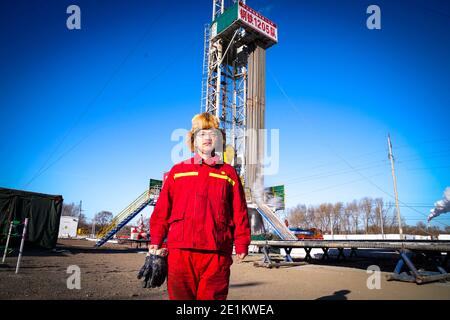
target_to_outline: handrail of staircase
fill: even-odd
[[[145,201],[148,201],[150,195],[149,190],[147,190],[144,192],[136,199],[117,215],[113,218],[110,224],[99,232],[98,237],[100,238],[104,237],[107,233],[113,229],[125,218],[130,214]]]

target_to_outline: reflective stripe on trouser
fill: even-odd
[[[232,263],[232,256],[217,252],[192,250],[186,249],[178,249],[170,248],[168,258],[168,274],[167,283],[169,299],[174,300],[224,300],[227,298],[230,274],[230,267]]]

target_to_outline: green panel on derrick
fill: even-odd
[[[149,188],[150,190],[156,188],[161,189],[162,187],[162,180],[150,179]]]
[[[230,26],[236,21],[238,20],[238,2],[231,7],[224,11],[225,12],[218,17],[213,21],[217,23],[217,34],[219,34],[225,30]]]
[[[276,199],[277,201],[277,210],[284,210],[285,208],[285,190],[284,185],[277,185],[279,186],[274,186],[265,188],[265,200],[268,201],[271,199]]]

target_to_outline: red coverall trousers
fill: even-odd
[[[231,255],[219,253],[212,251],[205,251],[186,249],[175,249],[173,248],[169,250],[168,261],[168,274],[167,283],[169,298],[171,300],[226,300],[228,292],[229,279],[230,275],[230,267],[233,261]]]

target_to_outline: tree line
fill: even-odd
[[[293,208],[287,210],[287,218],[290,226],[305,228],[316,228],[327,234],[398,234],[399,230],[398,221],[395,206],[392,202],[386,202],[381,198],[376,198],[364,197],[359,200],[355,200],[345,203],[341,202],[331,203],[324,203],[317,205],[308,206],[300,204]],[[443,230],[438,227],[428,227],[424,222],[420,221],[414,226],[407,225],[403,216],[401,218],[402,229],[404,234],[429,235],[437,235],[444,232],[450,233],[450,227],[448,226]]]
[[[103,228],[107,226],[112,222],[113,216],[113,212],[103,210],[95,214],[93,218],[89,223],[85,215],[80,209],[80,204],[70,203],[68,204],[63,204],[62,212],[62,216],[70,216],[78,218],[78,229],[81,231],[80,234],[85,235],[90,235],[94,229],[96,234]],[[119,231],[118,235],[129,235],[131,227],[126,226]]]

